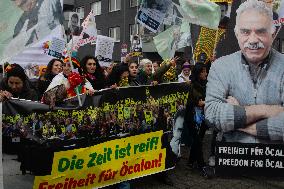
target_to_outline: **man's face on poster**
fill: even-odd
[[[11,0],[14,1],[15,5],[22,9],[22,10],[26,12],[30,11],[36,6],[37,0]]]
[[[236,35],[241,50],[244,55],[249,62],[258,64],[262,62],[266,57],[268,55],[272,45],[273,39],[273,31],[274,33],[272,22],[270,18],[266,15],[264,13],[260,13],[256,10],[247,10],[240,15],[237,21],[236,31]]]
[[[226,15],[228,10],[228,6],[221,4],[222,5],[218,5],[220,6],[221,14],[221,21]]]
[[[78,17],[77,19],[76,15],[74,15],[76,16],[72,15],[71,20],[71,26],[74,27],[78,26]]]

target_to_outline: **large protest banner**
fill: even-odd
[[[35,102],[15,99],[4,102],[3,107],[3,133],[8,136],[20,138],[21,168],[32,171],[37,176],[34,183],[34,188],[46,188],[53,186],[59,188],[65,186],[76,188],[84,187],[89,188],[100,187],[147,175],[156,173],[173,168],[176,162],[179,147],[175,137],[173,138],[174,133],[180,131],[174,127],[176,115],[183,111],[188,98],[188,85],[184,83],[172,83],[155,86],[143,86],[104,90],[97,93],[93,96],[82,96],[83,106],[77,107],[76,98],[67,100],[61,107],[56,107],[50,112],[49,106]]]
[[[55,0],[36,0],[31,2],[29,1],[22,2],[5,0],[0,2],[0,18],[1,16],[0,25],[0,56],[1,62],[8,60],[22,51],[26,48],[38,42],[53,31],[57,27],[63,24],[63,14],[62,5],[63,1]]]
[[[99,187],[126,180],[139,177],[144,175],[151,174],[165,170],[166,149],[161,149],[161,138],[163,133],[162,131],[158,131],[120,139],[118,139],[100,144],[92,147],[55,153],[52,171],[52,176],[36,177],[34,185],[34,189],[41,189],[46,188],[52,185],[59,188],[59,187],[64,185],[75,188],[85,187],[89,188],[94,187]]]

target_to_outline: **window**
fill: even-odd
[[[82,19],[84,18],[84,7],[78,7],[77,9],[76,7],[76,12],[78,12],[81,20]]]
[[[130,32],[129,30],[130,36],[130,42],[131,40],[133,35],[139,34],[139,24],[131,24],[130,27]]]
[[[109,0],[109,12],[117,11],[121,9],[121,0]]]
[[[130,0],[130,7],[134,7],[138,6],[138,0]]]
[[[95,15],[101,15],[101,1],[96,1],[98,2],[95,2],[91,4],[91,8],[94,12]]]
[[[102,31],[99,29],[97,29],[97,35],[102,35]]]
[[[115,40],[115,42],[120,42],[120,27],[116,27],[112,28],[109,28],[109,37],[116,39]]]

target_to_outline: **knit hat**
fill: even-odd
[[[185,62],[182,67],[182,69],[189,68],[190,70],[190,64],[187,62]]]
[[[14,76],[14,77],[18,77],[24,82],[26,81],[27,77],[24,70],[20,65],[16,64],[12,64],[8,66],[7,66],[5,70],[7,73],[7,78]]]

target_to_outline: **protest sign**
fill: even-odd
[[[218,142],[216,146],[216,173],[219,175],[246,175],[269,176],[273,176],[280,177],[284,176],[283,168],[284,168],[284,144],[258,144],[238,143]]]
[[[172,6],[173,6],[172,1],[168,0],[163,0],[165,1],[160,0],[154,1],[148,0],[144,0],[137,14],[137,21],[152,32],[156,33],[160,25],[162,24],[167,12],[169,11]]]
[[[142,44],[141,37],[138,35],[134,35],[133,37],[132,35],[131,42],[131,53],[133,57],[141,57],[142,55]]]
[[[62,54],[65,48],[65,40],[57,38],[53,38],[51,42],[51,46],[50,46],[48,51],[47,54],[49,55],[57,58],[61,58],[62,56]]]
[[[53,38],[57,38],[63,40],[63,31],[61,27],[62,26],[57,26],[53,31],[53,32],[48,35],[38,42],[25,49],[21,52],[10,59],[10,62],[19,64],[20,65],[24,67],[26,65],[30,64],[43,65],[47,65],[48,63],[53,57],[48,55],[47,54]]]
[[[99,61],[100,65],[105,66],[109,66],[107,65],[111,64],[113,51],[114,45],[114,39],[112,38],[100,35],[98,35],[97,38],[96,46],[95,55]]]

